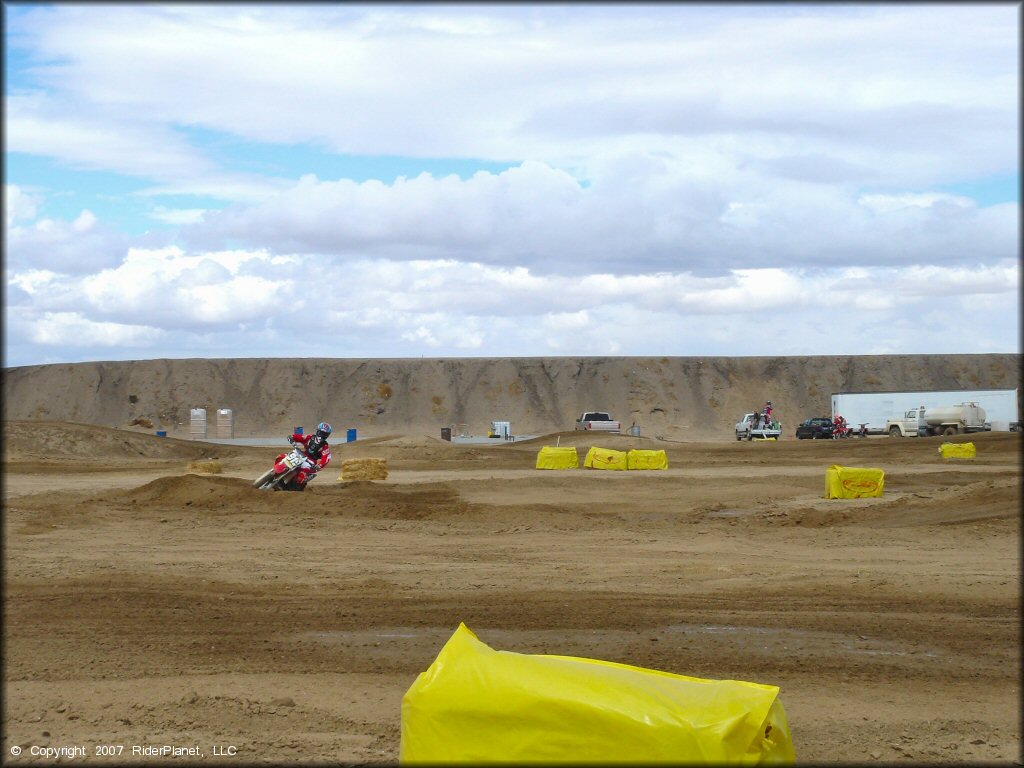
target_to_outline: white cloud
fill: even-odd
[[[341,267],[308,259],[297,272],[287,265],[274,265],[262,254],[235,256],[165,252],[133,253],[130,264],[85,284],[63,275],[38,271],[19,273],[9,283],[24,290],[33,303],[8,306],[8,359],[19,365],[23,356],[64,343],[80,355],[89,350],[108,359],[112,348],[100,347],[99,339],[159,345],[161,356],[238,356],[283,353],[305,356],[388,356],[664,354],[706,355],[733,354],[839,354],[855,340],[862,354],[911,349],[918,352],[1006,351],[1002,341],[1018,327],[1017,284],[1020,266],[1009,262],[994,268],[851,270],[750,270],[710,279],[682,273],[643,278],[590,280],[584,290],[578,280],[562,276],[535,276],[531,302],[522,294],[501,295],[508,276],[502,268],[473,265],[475,291],[463,291],[449,263],[419,263],[413,272],[375,261],[353,261]],[[59,331],[37,331],[57,316]],[[154,278],[132,271],[147,262]],[[311,322],[310,306],[319,310]],[[384,284],[394,275],[398,284]]]
[[[9,102],[18,146],[36,139],[38,151],[112,154],[117,146],[136,146],[149,163],[187,166],[203,161],[169,133],[163,161],[133,137],[134,116],[144,115],[154,129],[171,123],[203,127],[260,142],[317,142],[341,152],[440,157],[540,158],[562,167],[584,163],[619,142],[680,151],[702,136],[744,134],[743,144],[769,136],[826,156],[861,144],[865,155],[844,158],[890,178],[895,147],[921,147],[920,175],[956,167],[982,173],[1001,169],[998,154],[1017,150],[1016,8],[1007,6],[851,9],[795,18],[731,6],[714,13],[684,5],[566,14],[557,7],[465,11],[457,8],[297,7],[196,6],[37,8],[19,27],[43,58],[34,68],[38,78],[84,107],[81,127],[95,142],[60,144],[66,116],[19,95]],[[88,127],[94,108],[105,116],[102,126]],[[203,72],[201,88],[180,72]]]
[[[108,114],[90,102],[87,95],[82,95],[83,102],[73,98],[71,105],[44,92],[10,94],[6,96],[5,135],[6,150],[60,158],[72,165],[80,168],[109,170],[130,175],[143,175],[159,178],[176,178],[214,170],[213,166],[183,139],[167,126],[153,120]]]
[[[8,275],[8,283],[16,286],[30,296],[36,294],[60,278],[57,273],[47,270],[33,270],[22,271]]]
[[[402,332],[400,335],[402,340],[417,343],[421,343],[428,347],[437,348],[440,344],[429,329],[421,325],[410,331]]]
[[[207,213],[207,209],[172,209],[162,206],[156,206],[148,215],[152,218],[171,224],[194,224],[202,220],[203,216]]]
[[[93,103],[89,94],[72,95],[63,100],[52,94],[37,91],[10,93],[6,98],[5,151],[57,158],[66,167],[87,171],[107,171],[148,180],[156,183],[132,193],[138,196],[199,195],[251,203],[258,202],[282,188],[283,180],[251,173],[224,170],[172,122],[157,120],[149,110],[130,115]],[[158,219],[165,209],[157,208]]]
[[[163,334],[160,330],[146,326],[89,320],[78,313],[73,312],[47,313],[42,314],[40,321],[32,325],[28,335],[32,342],[40,345],[55,346],[63,345],[76,346],[86,345],[96,347],[141,347],[149,345],[160,340]]]
[[[380,182],[320,181],[310,176],[260,205],[212,213],[186,232],[195,246],[206,247],[229,241],[280,251],[332,254],[345,258],[374,255],[390,259],[441,259],[527,266],[535,273],[580,274],[606,270],[618,274],[694,269],[725,274],[730,268],[774,268],[860,264],[973,262],[979,250],[1001,259],[1015,254],[1019,238],[1018,205],[979,208],[965,197],[945,194],[860,195],[798,182],[752,180],[691,178],[683,167],[660,158],[630,156],[657,169],[629,179],[625,172],[610,172],[586,188],[561,171],[533,161],[497,174],[479,173],[465,181],[453,176],[437,179],[426,174],[389,185]]]
[[[35,325],[54,320],[48,355],[67,343],[73,358],[109,339],[196,354],[467,354],[815,354],[865,350],[1016,349],[1018,340],[1020,204],[991,205],[944,191],[1019,173],[1019,9],[1014,6],[627,6],[72,5],[19,8],[6,34],[18,46],[5,109],[7,151],[52,159],[80,203],[77,213],[54,213],[59,186],[13,176],[5,188],[9,349],[32,360]],[[493,161],[509,168],[500,173],[372,178],[376,156]],[[106,173],[133,176],[137,232],[156,221],[167,225],[138,238],[123,234],[131,215],[114,207]],[[176,199],[185,195],[212,196],[232,206]],[[321,166],[320,149],[350,156]]]
[[[243,274],[244,270],[254,268],[258,274],[261,265],[269,261],[263,253],[213,253],[191,256],[174,247],[154,250],[131,249],[120,265],[85,278],[81,284],[81,296],[97,315],[125,322],[129,318],[148,318],[150,323],[169,328],[197,328],[209,325],[234,324],[257,320],[277,310],[291,296],[291,280],[273,279],[257,274]]]
[[[79,234],[87,232],[93,229],[97,223],[97,216],[87,209],[82,211],[80,215],[73,221],[71,227],[72,231]]]
[[[8,218],[6,237],[6,260],[8,265],[19,269],[30,268],[46,269],[76,274],[83,274],[117,263],[127,242],[127,237],[103,225],[91,211],[84,210],[72,221],[42,217],[22,226]]]
[[[572,312],[562,312],[548,313],[541,318],[541,323],[546,330],[553,332],[561,333],[586,328],[590,323],[590,316],[586,310]]]
[[[17,222],[34,219],[42,202],[42,196],[29,192],[16,184],[4,184],[4,191],[5,219],[7,229],[10,230]]]
[[[935,266],[914,266],[896,273],[890,281],[885,281],[897,295],[926,297],[945,296],[970,297],[976,300],[988,294],[1011,294],[1019,287],[1020,273],[1019,264],[1005,263],[997,265],[945,269]]]
[[[741,270],[735,272],[732,285],[704,290],[691,290],[681,297],[680,305],[683,311],[701,313],[742,313],[787,307],[800,298],[803,291],[798,277],[777,269]],[[813,303],[815,297],[809,297],[809,301]]]
[[[949,206],[967,209],[972,209],[977,207],[973,200],[964,196],[936,193],[904,193],[895,195],[873,194],[861,195],[858,199],[859,204],[878,214],[886,214],[912,208],[926,209],[942,206]]]

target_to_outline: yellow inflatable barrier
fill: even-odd
[[[940,446],[939,451],[943,459],[956,458],[967,458],[972,459],[976,457],[976,446],[972,441],[965,443],[944,443]]]
[[[581,765],[600,763],[749,764],[794,764],[795,752],[778,687],[740,681],[702,679],[612,662],[556,655],[531,655],[493,650],[462,623],[428,669],[418,676],[402,698],[399,764],[567,763]]]
[[[884,495],[884,471],[880,469],[844,467],[839,465],[833,465],[826,471],[826,498],[851,498],[880,497]]]
[[[559,447],[543,446],[538,454],[536,464],[536,469],[571,469],[579,467],[579,459],[576,447]]]
[[[630,470],[659,470],[668,468],[668,460],[665,450],[654,450],[632,449],[627,454],[627,468]]]
[[[619,470],[628,470],[627,452],[595,447],[591,447],[588,452],[583,463],[585,468]]]

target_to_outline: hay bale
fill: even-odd
[[[191,461],[188,466],[188,471],[206,474],[219,474],[223,471],[223,466],[221,462],[217,460],[203,460],[199,461]]]
[[[341,473],[339,480],[347,481],[360,480],[383,480],[387,478],[388,474],[386,459],[376,458],[365,458],[361,459],[347,459],[342,462]]]

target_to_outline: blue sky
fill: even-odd
[[[5,364],[173,357],[403,357],[597,355],[762,355],[1006,352],[1020,349],[1019,5],[457,4],[24,4],[5,4]]]

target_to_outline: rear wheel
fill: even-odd
[[[947,426],[944,431],[945,436],[955,435],[958,434],[959,429],[955,426]]]
[[[901,437],[900,429],[895,426],[890,428],[888,433],[890,438]]]

